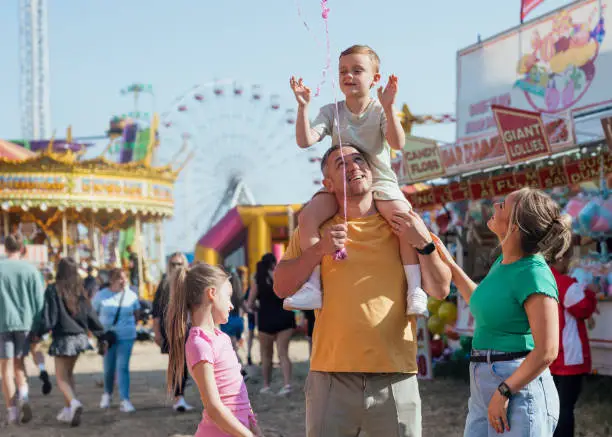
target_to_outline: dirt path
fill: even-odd
[[[56,422],[55,417],[62,405],[62,399],[56,385],[49,396],[41,396],[39,379],[32,377],[31,394],[35,417],[31,424],[20,427],[0,428],[1,437],[64,437],[99,436],[178,437],[193,435],[201,415],[201,402],[193,386],[189,387],[186,395],[188,402],[197,407],[193,413],[177,414],[170,409],[172,402],[165,394],[165,370],[167,358],[159,354],[155,345],[138,343],[135,348],[131,366],[132,381],[131,385],[132,401],[138,412],[126,415],[119,412],[116,397],[110,411],[102,411],[98,407],[101,390],[94,381],[101,375],[101,359],[93,353],[86,354],[78,361],[76,378],[80,399],[86,407],[81,427],[74,430]],[[304,397],[301,390],[307,373],[307,363],[308,349],[305,341],[297,340],[291,344],[290,354],[295,364],[294,375],[295,391],[287,398],[258,394],[261,384],[256,368],[252,369],[253,376],[248,383],[251,401],[267,437],[304,437]],[[429,382],[421,382],[421,394],[423,401],[423,424],[425,437],[449,437],[462,436],[467,407],[469,388],[463,381],[449,380],[438,380]],[[612,387],[611,378],[589,382],[577,410],[578,436],[587,437],[601,437],[612,435]],[[31,375],[39,374],[28,358]],[[48,366],[51,374],[53,369],[52,359],[48,359]],[[281,384],[277,382],[273,387],[277,391]],[[4,419],[4,408],[0,412],[0,419]],[[275,369],[276,382],[281,378]],[[258,363],[259,359],[255,352],[254,360]]]

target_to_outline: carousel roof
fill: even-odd
[[[36,156],[35,153],[19,145],[0,139],[0,159],[7,160],[12,160],[19,161],[27,159]]]
[[[159,167],[151,167],[148,156],[139,161],[119,163],[108,160],[104,156],[83,160],[81,152],[74,153],[69,149],[60,153],[53,151],[51,142],[49,147],[41,152],[33,153],[25,149],[28,157],[18,160],[0,154],[0,209],[9,214],[12,223],[25,219],[35,222],[47,233],[57,234],[61,232],[61,218],[64,214],[72,221],[93,225],[106,232],[132,226],[137,216],[144,222],[154,222],[172,216],[174,207],[172,192],[174,183],[180,171],[171,164]]]

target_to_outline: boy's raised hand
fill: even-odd
[[[310,103],[311,95],[311,91],[308,87],[303,84],[302,77],[297,80],[293,75],[290,80],[290,85],[298,103],[301,106],[305,106]]]
[[[395,75],[391,75],[383,91],[382,85],[378,89],[378,97],[381,104],[384,108],[391,108],[394,104],[398,89],[398,79]]]

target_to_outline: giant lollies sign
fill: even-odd
[[[496,105],[492,105],[492,109],[497,124],[500,137],[505,149],[508,164],[513,164],[545,156],[550,154],[551,150],[546,130],[540,114],[536,112],[520,110]]]

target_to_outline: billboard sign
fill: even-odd
[[[448,174],[454,174],[506,163],[505,151],[490,106],[498,105],[541,113],[552,151],[562,151],[574,145],[573,116],[605,108],[612,103],[612,89],[609,85],[609,79],[612,75],[612,38],[604,32],[604,22],[612,20],[612,8],[607,6],[610,0],[584,0],[460,51],[457,57],[457,144],[441,146],[441,155]]]

